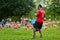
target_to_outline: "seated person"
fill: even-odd
[[[10,23],[8,22],[6,22],[4,26],[5,27],[7,28],[10,27]]]
[[[16,28],[17,27],[16,22],[11,22],[10,28],[11,27],[12,28]]]
[[[27,30],[32,28],[32,25],[29,23],[27,23],[26,28]]]
[[[16,22],[18,28],[20,28],[21,25],[20,22]]]

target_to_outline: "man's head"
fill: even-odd
[[[39,4],[38,6],[38,10],[39,9],[43,8],[41,4]]]

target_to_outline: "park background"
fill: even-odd
[[[60,29],[60,0],[0,0],[0,22],[3,18],[4,20],[9,17],[12,18],[13,22],[14,21],[18,20],[18,22],[20,18],[23,17],[28,17],[26,18],[30,17],[31,19],[35,17],[35,15],[34,14],[37,9],[38,5],[41,4],[43,5],[46,15],[46,18],[47,20],[50,19],[53,21],[57,22],[56,23],[55,25],[57,25],[57,28],[53,28],[52,29],[51,24],[46,25],[47,27],[46,31],[44,28],[43,31],[43,38],[39,38],[39,34],[37,31],[37,35],[36,39],[32,39],[32,32],[33,34],[32,30],[25,30],[25,29],[22,25],[22,28],[15,29],[13,28],[4,28],[0,29],[0,40],[60,40],[60,31],[59,33]]]

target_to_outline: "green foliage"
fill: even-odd
[[[35,5],[33,1],[34,0],[0,0],[0,17],[4,17],[11,16],[15,16],[22,17],[20,16],[25,15],[29,14],[29,13],[35,6]]]
[[[34,18],[35,16],[35,9],[33,9],[29,14],[28,16],[27,14],[27,17]]]
[[[19,21],[21,20],[17,17],[19,16],[13,16],[11,17],[12,21]]]
[[[51,3],[52,4],[48,6],[47,13],[49,15],[51,15],[51,17],[56,18],[60,16],[60,0],[52,0]]]

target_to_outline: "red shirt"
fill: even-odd
[[[44,13],[42,9],[41,9],[37,11],[37,17],[36,22],[43,22],[44,18],[43,15]]]

